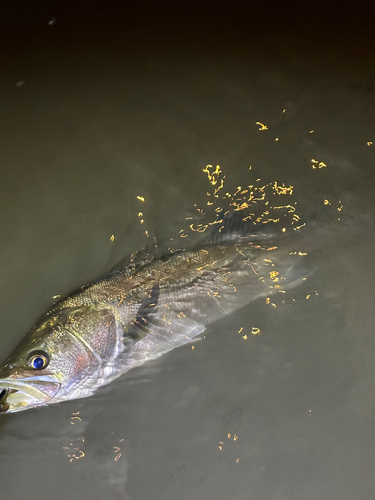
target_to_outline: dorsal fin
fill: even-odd
[[[206,243],[213,244],[220,244],[237,243],[244,240],[249,241],[260,242],[265,240],[269,240],[275,237],[275,234],[265,229],[264,225],[255,224],[250,216],[244,217],[244,213],[240,211],[227,210],[227,211],[222,210],[217,216],[217,220]]]
[[[121,271],[122,272],[126,271],[131,274],[137,271],[154,260],[159,256],[159,250],[157,245],[156,238],[154,238],[153,244],[148,245],[142,249],[131,254],[121,259],[110,271],[108,277]]]

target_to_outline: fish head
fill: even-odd
[[[7,361],[0,371],[0,413],[11,413],[39,406],[45,405],[55,397],[61,387],[61,383],[56,375],[49,369],[50,357],[49,351],[42,346],[36,346],[36,348],[29,349],[25,349],[18,353],[13,354]]]
[[[97,315],[80,310],[51,312],[25,335],[18,346],[0,368],[0,413],[11,413],[51,404],[70,399],[74,399],[91,395],[95,387],[95,381],[100,370],[101,357],[90,348],[84,338],[86,332],[98,330],[98,325]]]

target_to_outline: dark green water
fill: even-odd
[[[96,2],[89,8],[44,2],[31,7],[20,4],[3,8],[0,85],[0,348],[4,358],[41,313],[51,304],[53,298],[102,275],[121,257],[148,244],[144,231],[166,243],[176,236],[194,205],[205,206],[209,187],[203,168],[208,164],[219,164],[233,187],[259,178],[293,186],[307,216],[326,201],[343,203],[343,230],[338,238],[321,235],[317,245],[321,250],[310,264],[316,271],[301,287],[287,293],[285,304],[267,305],[264,298],[209,328],[201,340],[131,372],[92,398],[2,417],[0,424],[1,489],[7,500],[56,498],[156,500],[301,500],[365,500],[373,498],[375,453],[373,231],[370,217],[374,209],[374,44],[369,3],[347,3],[305,10],[298,4],[275,5],[228,4],[222,13],[215,4],[181,6],[177,11],[172,4],[125,6]],[[315,170],[311,159],[327,164]],[[252,327],[260,328],[260,335],[251,335]],[[269,127],[261,132],[259,122]]]

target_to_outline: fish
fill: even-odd
[[[307,272],[297,263],[301,260],[291,252],[291,241],[287,238],[281,240],[281,245],[276,245],[273,236],[260,233],[249,235],[249,228],[229,215],[224,222],[209,239],[191,249],[162,252],[155,245],[135,253],[103,277],[84,286],[55,302],[22,339],[19,345],[0,368],[0,413],[11,413],[90,396],[98,389],[136,367],[190,341],[202,333],[206,327],[255,300],[295,286],[300,283]]]

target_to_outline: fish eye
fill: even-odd
[[[44,368],[48,365],[49,361],[49,359],[47,353],[42,353],[38,352],[36,353],[32,353],[29,358],[28,363],[29,366],[37,370],[40,370]]]

